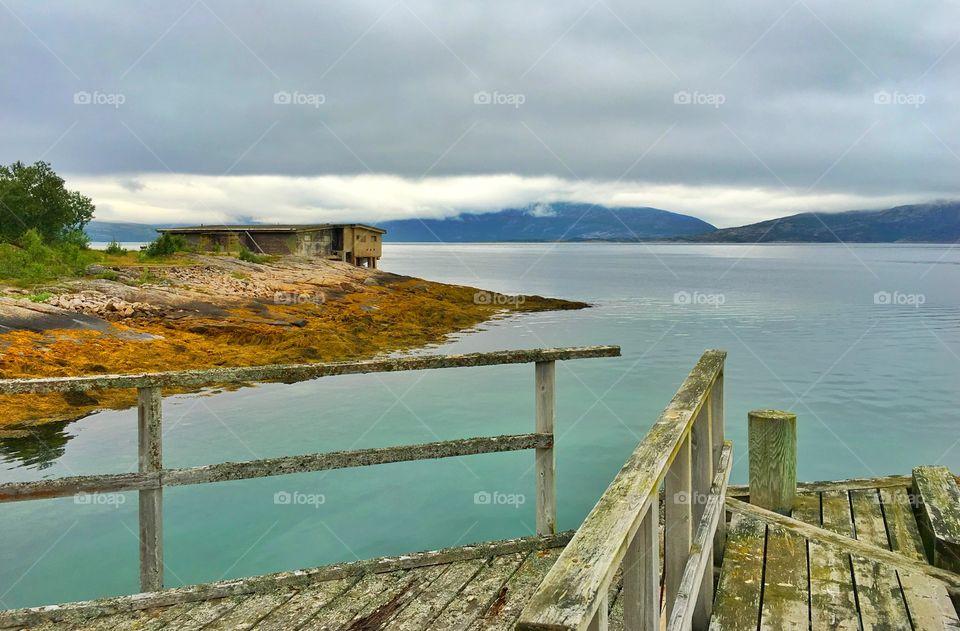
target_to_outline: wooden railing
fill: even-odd
[[[731,467],[731,443],[724,442],[723,386],[724,351],[711,350],[705,353],[582,524],[519,617],[518,630],[607,630],[608,592],[618,569],[622,567],[624,628],[628,630],[659,631],[661,615],[659,488],[664,484],[664,597],[668,630],[707,629],[712,608],[714,551],[722,551],[724,532],[724,497]]]
[[[68,496],[84,493],[139,491],[140,587],[143,592],[163,589],[163,487],[198,484],[409,461],[531,449],[536,450],[536,526],[538,535],[555,534],[556,496],[554,480],[554,431],[555,361],[620,356],[618,346],[594,346],[480,353],[462,355],[424,356],[334,363],[231,368],[128,375],[0,380],[0,394],[46,393],[108,388],[134,388],[138,390],[139,465],[136,473],[75,476],[29,482],[0,484],[0,503]],[[292,382],[337,375],[512,364],[535,363],[536,417],[534,433],[444,441],[415,445],[302,455],[179,469],[164,469],[162,461],[162,433],[161,388],[189,387],[275,381]]]

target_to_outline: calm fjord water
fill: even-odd
[[[592,302],[589,310],[524,315],[489,323],[430,352],[463,352],[562,345],[620,344],[624,357],[560,363],[558,370],[557,453],[560,528],[576,528],[705,348],[727,349],[727,435],[735,441],[735,482],[746,479],[746,411],[756,407],[786,408],[799,414],[799,475],[803,480],[906,473],[917,464],[941,463],[960,473],[960,290],[960,249],[936,246],[535,244],[433,245],[387,244],[382,265],[391,271],[510,293],[536,293]],[[529,534],[534,530],[532,452],[516,452],[165,490],[166,583],[172,586]],[[165,465],[179,467],[304,453],[533,431],[533,367],[520,366],[329,378],[295,385],[268,385],[209,396],[176,396],[165,399]],[[0,506],[0,607],[16,607],[137,591],[137,500],[132,492],[80,505],[71,498]],[[104,412],[43,435],[52,452],[26,440],[0,442],[3,482],[136,469],[135,412]]]

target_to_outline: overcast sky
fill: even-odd
[[[447,215],[559,200],[653,206],[690,213],[723,227],[806,210],[869,208],[960,197],[960,2],[741,0],[735,3],[679,0],[664,3],[606,0],[575,2],[460,1],[240,2],[205,0],[146,2],[1,0],[0,5],[0,83],[0,162],[48,160],[70,185],[95,198],[98,219],[156,222],[379,220],[390,218]]]

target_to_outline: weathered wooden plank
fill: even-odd
[[[369,573],[380,573],[479,558],[558,547],[570,541],[573,533],[569,531],[550,537],[530,537],[481,543],[430,551],[337,564],[308,569],[195,585],[156,592],[23,609],[0,611],[0,628],[11,626],[32,626],[48,620],[79,619],[225,597],[273,590],[288,586],[293,587],[313,585],[318,582],[358,576]]]
[[[558,559],[562,549],[558,548],[550,550],[536,551],[527,557],[519,568],[507,582],[491,605],[471,626],[472,630],[499,631],[512,630],[516,620],[549,569]]]
[[[923,466],[913,469],[913,487],[918,504],[918,509],[920,533],[923,538],[927,555],[933,565],[954,572],[960,572],[960,489],[955,478],[945,466]]]
[[[689,432],[690,425],[704,404],[717,375],[723,367],[725,352],[707,350],[650,431],[633,453],[587,517],[522,614],[518,625],[519,629],[579,629],[584,622],[592,618],[625,554],[628,541],[639,525],[651,497],[656,501],[655,492]]]
[[[226,463],[190,468],[123,474],[80,476],[0,485],[0,502],[52,498],[86,493],[157,489],[168,486],[209,483],[393,463],[533,449],[550,449],[553,445],[553,436],[549,434],[520,434],[452,440],[413,445],[300,455],[235,463]]]
[[[898,574],[912,625],[914,629],[956,631],[960,631],[960,620],[956,609],[945,586],[939,581],[930,577],[903,570],[899,570]]]
[[[725,494],[731,470],[732,454],[732,445],[728,442],[721,453],[718,471],[708,492],[707,500],[701,501],[703,510],[684,570],[678,592],[667,625],[668,631],[685,631],[689,629],[706,629],[709,625],[712,608],[713,587],[713,556],[711,546],[718,522],[725,518],[724,502]],[[705,596],[702,587],[705,583],[711,587],[706,595],[710,599],[704,604],[701,599]]]
[[[766,551],[764,587],[759,631],[769,630],[774,631],[803,630],[809,629],[809,602],[807,556],[807,542],[804,538],[781,527],[768,525]]]
[[[707,508],[707,499],[713,491],[715,467],[722,455],[722,450],[715,461],[710,414],[711,401],[707,402],[695,420],[691,429],[692,503],[692,524],[695,535]],[[708,628],[714,590],[713,563],[713,537],[715,533],[717,520],[710,532],[710,540],[698,544],[703,551],[695,553],[709,555],[709,570],[704,562],[693,612],[692,624],[694,629],[700,630]],[[717,502],[718,515],[724,511],[721,495]]]
[[[142,592],[157,591],[163,588],[164,573],[163,558],[163,493],[162,488],[139,491],[139,570],[140,588]],[[156,387],[139,388],[138,395],[138,472],[142,474],[155,474],[162,470],[162,402],[160,389]]]
[[[43,393],[115,388],[165,387],[193,387],[274,381],[291,383],[331,376],[357,374],[542,362],[590,358],[615,357],[621,355],[619,346],[609,345],[486,352],[458,355],[428,355],[327,363],[255,366],[147,373],[74,377],[57,377],[33,379],[0,379],[0,394]]]
[[[833,490],[821,492],[821,499],[822,523],[824,529],[851,538],[855,537],[854,529],[849,496],[847,491]]]
[[[257,625],[258,631],[285,631],[298,628],[310,619],[325,606],[351,588],[359,581],[362,577],[352,577],[337,580],[320,582],[302,589],[285,603],[273,611]]]
[[[865,628],[911,629],[910,622],[896,570],[877,561],[853,555],[852,562],[862,622]],[[881,548],[890,549],[877,489],[869,490],[853,490],[849,491],[855,529],[858,540]]]
[[[889,566],[932,577],[943,582],[950,589],[960,589],[960,575],[925,564],[913,561],[900,554],[832,532],[824,528],[817,528],[796,520],[735,499],[728,496],[726,503],[728,509],[736,514],[743,514],[755,517],[767,523],[781,526],[811,540],[838,546],[843,550],[870,559],[875,559]]]
[[[440,441],[422,444],[303,455],[236,463],[225,463],[185,469],[165,470],[162,476],[162,484],[166,486],[207,483],[357,467],[430,459],[435,459],[530,449],[553,448],[553,436],[548,434],[521,434]]]
[[[684,441],[666,475],[664,501],[664,537],[665,541],[664,564],[664,587],[667,619],[671,620],[680,590],[684,571],[690,554],[693,536],[691,443],[689,435]]]
[[[196,631],[204,627],[232,610],[242,601],[243,597],[234,596],[226,598],[205,601],[187,609],[180,615],[168,623],[166,627],[180,631]]]
[[[614,610],[622,612],[611,616],[611,626],[617,625],[620,615],[623,619],[623,625],[632,631],[658,631],[660,626],[661,601],[660,578],[660,546],[659,501],[651,502],[639,528],[630,545],[623,561],[623,587],[615,603]]]
[[[556,530],[556,496],[554,447],[551,440],[550,446],[537,448],[535,453],[536,505],[536,531],[538,535],[554,534]],[[535,400],[536,415],[535,426],[536,434],[553,436],[555,417],[555,384],[556,362],[538,362],[535,366],[535,383],[536,387]]]
[[[527,558],[528,554],[514,554],[494,557],[463,589],[457,598],[450,603],[438,617],[431,622],[427,628],[440,631],[457,629],[462,630],[468,629],[480,615],[487,611],[500,595],[507,582]]]
[[[0,484],[0,503],[5,502],[44,499],[98,493],[108,493],[160,488],[160,472],[154,473],[132,473],[74,476],[26,482]]]
[[[871,489],[892,487],[911,486],[912,480],[910,475],[891,475],[887,476],[864,478],[855,478],[831,481],[810,481],[797,483],[797,492],[805,492],[810,493],[828,491],[847,491],[853,489]],[[749,496],[749,485],[729,485],[729,495],[738,499]]]
[[[299,629],[308,629],[334,631],[343,627],[357,616],[360,611],[374,603],[374,608],[403,590],[410,584],[408,574],[413,570],[405,570],[393,572],[365,575],[355,585],[314,612],[314,615],[301,625]]]
[[[857,608],[849,555],[843,553],[839,548],[814,541],[808,541],[808,552],[811,631],[858,631],[860,627],[859,613]],[[819,493],[801,493],[795,497],[793,518],[817,527],[821,526],[821,505]],[[843,503],[828,502],[828,512],[840,509],[848,522],[850,521],[848,500],[844,492]],[[832,515],[828,518],[835,524],[843,524],[843,516]]]
[[[354,616],[341,626],[345,629],[357,630],[364,629],[379,629],[389,625],[394,616],[409,604],[417,599],[420,593],[438,577],[447,570],[449,565],[418,568],[406,572],[401,579],[396,589],[382,593],[362,603],[361,607]],[[325,620],[321,628],[325,630],[331,630],[339,628]],[[307,623],[306,628],[314,626],[314,620]]]
[[[716,631],[756,631],[760,612],[766,528],[766,524],[761,520],[735,512],[728,526],[726,546],[710,628]]]
[[[72,625],[60,622],[48,622],[32,629],[47,627],[52,629],[81,628],[85,631],[111,631],[129,628],[141,631],[155,631],[163,627],[189,609],[198,605],[198,603],[187,603],[180,605],[102,616],[90,621]]]
[[[609,594],[606,590],[600,598],[598,606],[594,614],[587,627],[587,631],[609,631]]]
[[[913,511],[908,489],[904,487],[891,487],[878,489],[883,510],[891,549],[917,561],[926,561],[923,544]]]
[[[474,559],[453,563],[446,572],[424,590],[417,599],[404,608],[391,623],[391,629],[397,631],[418,631],[428,626],[460,593],[466,584],[470,582],[479,571],[488,564],[488,559]]]
[[[722,369],[717,375],[711,389],[708,404],[711,426],[711,436],[714,447],[714,462],[718,462],[724,445],[725,425],[724,398],[724,374]],[[722,565],[723,551],[725,544],[726,519],[721,519],[714,538],[714,565],[717,569]]]
[[[898,575],[909,615],[914,629],[945,629],[953,631],[960,631],[960,620],[944,585],[935,579],[906,571],[899,571]],[[905,487],[879,489],[880,498],[892,550],[919,562],[925,562],[926,558],[908,491]]]
[[[287,589],[269,593],[246,595],[237,606],[204,628],[204,631],[245,631],[255,627],[259,628],[258,623],[269,616],[272,612],[285,603],[296,593],[292,590]]]

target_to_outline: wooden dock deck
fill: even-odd
[[[49,392],[89,385],[139,388],[140,472],[0,484],[0,502],[38,500],[77,493],[134,490],[140,492],[141,594],[0,612],[0,629],[85,630],[130,629],[318,629],[322,630],[463,629],[684,631],[689,630],[960,630],[960,486],[946,467],[918,467],[908,476],[796,484],[795,415],[762,409],[750,413],[750,486],[729,487],[733,445],[724,439],[723,382],[724,352],[707,350],[576,532],[556,533],[553,439],[555,361],[617,355],[618,347],[583,347],[304,366],[27,381],[0,381],[0,392]],[[536,450],[536,536],[169,589],[163,587],[162,491],[166,487],[434,458],[461,457],[525,449]],[[256,378],[293,380],[352,373],[535,362],[535,433],[210,465],[187,470],[162,467],[160,388],[184,383],[209,383]]]
[[[937,629],[960,631],[960,621],[950,593],[960,587],[959,577],[929,565],[914,499],[916,495],[910,475],[810,485],[797,494],[790,521],[734,499],[728,503],[732,516],[710,629],[721,631],[768,629],[891,629]],[[952,507],[960,514],[960,505]]]

